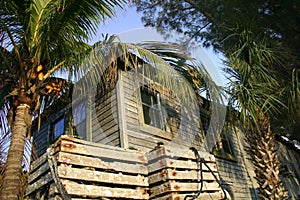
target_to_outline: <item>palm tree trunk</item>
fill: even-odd
[[[0,200],[17,200],[22,198],[21,190],[22,184],[21,180],[22,176],[22,159],[23,157],[25,140],[27,131],[31,124],[31,117],[30,112],[29,114],[30,109],[29,105],[25,104],[20,104],[16,109],[15,119],[13,123],[12,129],[12,133],[11,142],[5,169],[3,177],[3,181],[0,196]]]
[[[275,141],[275,137],[270,128],[270,124],[269,119],[264,116],[263,114],[259,114],[258,119],[258,125],[251,125],[250,130],[246,137],[249,147],[247,150],[253,163],[256,176],[255,178],[259,186],[258,190],[260,198],[264,200],[281,200],[288,199],[287,194],[285,190],[282,182],[280,179],[279,171],[281,163],[280,162],[278,153],[276,149]]]

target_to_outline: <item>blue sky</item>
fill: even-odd
[[[163,37],[157,33],[154,29],[149,28],[145,28],[141,21],[142,14],[136,12],[134,7],[129,6],[124,10],[117,10],[117,16],[111,19],[109,19],[103,24],[101,24],[97,34],[89,43],[93,43],[102,39],[102,34],[108,33],[109,35],[116,34],[120,37],[122,41],[127,42],[138,42],[150,40],[154,40],[163,41]],[[225,79],[220,69],[222,65],[222,56],[216,54],[210,49],[201,48],[201,44],[199,44],[199,47],[195,53],[195,54],[200,55],[199,59],[207,68],[207,69],[218,85],[224,85]]]

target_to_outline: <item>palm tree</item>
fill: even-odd
[[[253,30],[245,28],[245,31],[233,30],[234,34],[238,41],[231,52],[227,52],[228,62],[229,67],[225,70],[230,77],[230,81],[228,89],[230,96],[229,104],[234,107],[239,111],[238,122],[241,127],[246,131],[246,140],[249,146],[247,150],[251,159],[253,162],[256,175],[256,179],[259,186],[259,196],[263,199],[288,199],[279,175],[280,163],[275,144],[275,136],[272,132],[269,118],[278,115],[286,108],[281,98],[281,94],[286,88],[280,84],[280,80],[278,74],[274,69],[277,67],[282,67],[284,55],[272,42],[266,40],[263,34],[256,34]]]
[[[10,146],[9,150],[1,188],[0,199],[17,199],[22,197],[19,191],[21,182],[22,160],[24,149],[25,138],[30,136],[30,128],[32,121],[32,117],[39,112],[40,103],[42,95],[55,95],[59,96],[61,87],[64,82],[54,79],[48,79],[54,72],[60,69],[71,71],[77,69],[80,58],[92,47],[86,44],[88,37],[95,33],[100,22],[102,22],[105,18],[114,16],[115,12],[115,7],[121,7],[125,2],[125,0],[99,1],[93,0],[71,1],[49,0],[25,0],[21,1],[17,0],[0,0],[1,9],[0,14],[0,40],[1,44],[0,55],[0,80],[1,98],[1,107],[5,104],[10,104],[10,109],[8,119],[10,119],[12,133]]]

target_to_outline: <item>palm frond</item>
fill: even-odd
[[[126,2],[124,0],[104,1],[84,0],[79,2],[75,1],[68,1],[53,0],[41,1],[37,0],[33,1],[29,10],[30,16],[29,24],[28,24],[30,36],[30,40],[27,42],[32,52],[32,56],[39,60],[40,55],[37,54],[46,53],[40,49],[52,50],[59,49],[63,50],[61,54],[66,55],[70,55],[74,52],[79,52],[83,50],[82,41],[87,41],[89,34],[95,34],[100,22],[103,21],[107,18],[115,15],[115,7],[122,7],[120,6]],[[60,44],[56,41],[62,42]]]
[[[9,103],[8,105],[7,103],[3,105],[0,111],[0,166],[1,166],[5,163],[9,147],[10,141],[11,132],[10,131],[10,127],[8,126],[8,122],[7,118],[10,108]]]

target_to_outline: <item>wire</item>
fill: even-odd
[[[58,176],[57,169],[57,164],[56,160],[54,156],[54,151],[53,147],[49,147],[47,150],[48,163],[50,168],[51,174],[53,178],[57,188],[59,192],[62,196],[62,199],[67,200],[71,200],[71,198],[69,194],[67,192],[65,188],[60,180]]]
[[[203,164],[208,168],[210,172],[213,176],[221,188],[225,196],[224,195],[224,199],[227,199],[227,196],[225,190],[222,186],[220,182],[215,174],[206,162],[204,158],[201,158],[201,157],[198,151],[195,147],[191,147],[190,149],[194,152],[196,158],[197,166],[197,172],[198,170],[197,179],[198,183],[200,182],[200,188],[196,194],[194,195],[186,195],[184,199],[185,200],[189,199],[187,198],[192,198],[192,200],[196,199],[201,195],[203,187],[203,175],[202,164]],[[199,170],[201,175],[200,181],[199,179]]]

